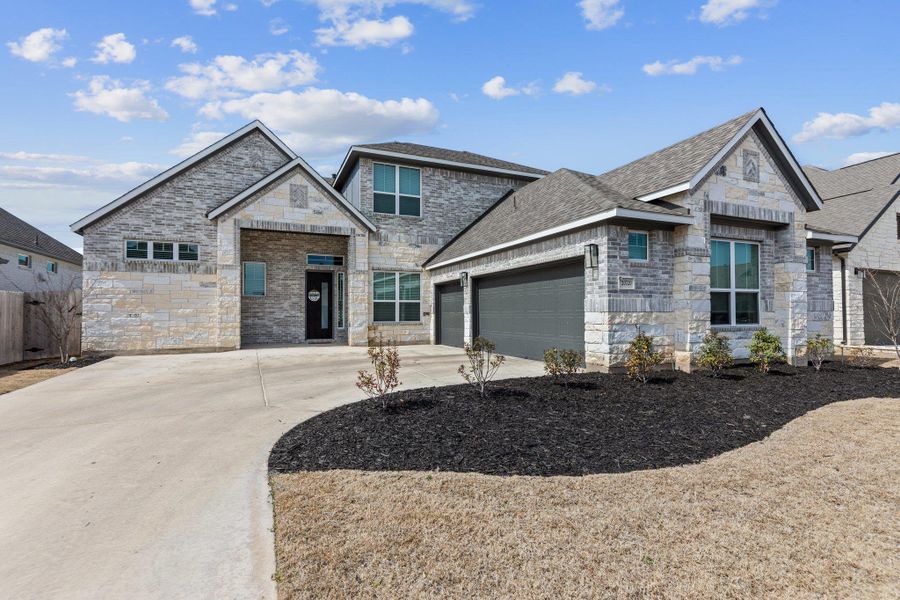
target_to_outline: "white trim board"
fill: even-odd
[[[256,129],[265,136],[292,160],[297,159],[297,155],[282,141],[260,121],[255,120],[167,170],[161,173],[104,206],[98,209],[72,224],[69,228],[76,233],[80,233],[87,226],[119,208],[148,191],[183,172],[194,165]]]
[[[541,239],[586,226],[591,224],[618,218],[632,219],[677,224],[693,224],[695,218],[691,216],[673,215],[620,208],[616,208],[565,224],[544,230],[507,242],[496,245],[437,263],[424,266],[425,270],[431,270],[488,254]]]
[[[301,157],[296,157],[291,161],[254,184],[220,206],[207,213],[207,217],[212,220],[236,206],[254,194],[294,169],[298,167],[311,176],[336,200],[360,222],[372,231],[376,231],[375,225],[329,184]]]
[[[849,243],[853,244],[858,242],[858,236],[846,234],[831,234],[823,232],[819,232],[814,230],[807,230],[806,239],[811,240],[827,241],[835,243]]]

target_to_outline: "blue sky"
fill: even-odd
[[[178,0],[139,2],[87,1],[18,3],[0,22],[0,106],[5,117],[0,133],[0,206],[78,249],[82,239],[67,228],[73,221],[254,118],[260,118],[325,175],[335,170],[349,144],[397,139],[477,152],[552,170],[562,166],[593,173],[602,172],[762,105],[801,161],[831,168],[880,153],[900,151],[900,53],[895,43],[900,4],[895,0],[655,0]]]

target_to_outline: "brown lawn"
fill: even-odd
[[[338,471],[273,475],[276,530],[277,577],[280,598],[772,598],[900,598],[900,400],[868,400],[835,403],[798,419],[765,440],[696,465],[622,474],[573,477],[500,477],[454,473]]]
[[[29,361],[22,363],[17,363],[10,365],[0,366],[0,395],[20,389],[34,384],[66,373],[72,370],[68,368],[52,369],[34,369],[29,367],[47,362],[43,360],[37,361]]]

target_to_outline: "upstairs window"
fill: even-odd
[[[46,266],[48,274],[49,273],[50,273],[54,274],[58,272],[58,263],[54,261],[48,261]]]
[[[199,247],[197,244],[183,243],[178,243],[178,261],[197,261],[199,258]]]
[[[195,262],[199,260],[199,245],[194,243],[184,243],[137,240],[125,240],[125,258],[133,260],[149,260]]]
[[[126,249],[125,254],[127,259],[148,259],[148,242],[145,241],[129,240],[126,243]]]
[[[759,283],[760,279],[759,262],[759,246],[754,243],[713,240],[711,244],[710,275],[711,300],[710,325],[759,325]]]
[[[647,261],[649,257],[649,234],[646,232],[637,232],[633,231],[628,233],[628,254],[630,260],[641,261]]]
[[[401,215],[406,216],[421,216],[421,169],[376,163],[374,163],[374,200],[373,209],[376,213]]]
[[[31,256],[23,254],[18,254],[17,261],[19,267],[27,268],[31,268]]]
[[[816,252],[814,247],[808,247],[806,250],[806,269],[808,272],[812,272],[816,271]]]
[[[156,260],[174,260],[174,245],[170,242],[153,242],[153,258]]]

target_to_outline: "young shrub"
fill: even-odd
[[[647,383],[654,368],[663,362],[664,356],[662,353],[653,351],[653,338],[645,334],[639,329],[638,334],[632,341],[626,351],[628,357],[625,363],[629,377],[638,380],[643,384]]]
[[[717,332],[711,331],[704,338],[699,348],[697,363],[701,368],[709,370],[713,377],[718,377],[723,369],[729,368],[733,365],[734,361],[728,338],[722,335]]]
[[[874,368],[878,365],[873,349],[866,347],[857,347],[851,349],[847,361],[852,367],[864,369],[869,369]]]
[[[779,338],[771,333],[765,328],[761,328],[754,333],[749,346],[750,354],[750,361],[757,365],[758,370],[763,373],[768,373],[773,363],[786,362],[786,357]]]
[[[832,351],[833,345],[830,339],[824,338],[819,333],[813,338],[807,340],[807,356],[816,371],[820,371],[823,363]]]
[[[358,373],[357,387],[372,398],[381,397],[383,410],[387,405],[387,396],[402,383],[398,379],[400,364],[400,359],[396,344],[392,339],[385,344],[383,337],[380,333],[377,341],[368,347],[368,355],[375,371],[371,373],[361,370]]]
[[[493,378],[500,367],[505,361],[505,356],[498,354],[494,354],[496,347],[494,343],[484,337],[478,336],[471,344],[465,343],[464,350],[469,362],[468,366],[460,365],[457,372],[478,390],[481,396],[485,395],[487,386]]]
[[[584,359],[584,354],[576,350],[567,349],[561,350],[555,347],[552,347],[544,352],[545,372],[550,376],[557,380],[561,380],[567,388],[571,376],[578,373],[583,367]]]

